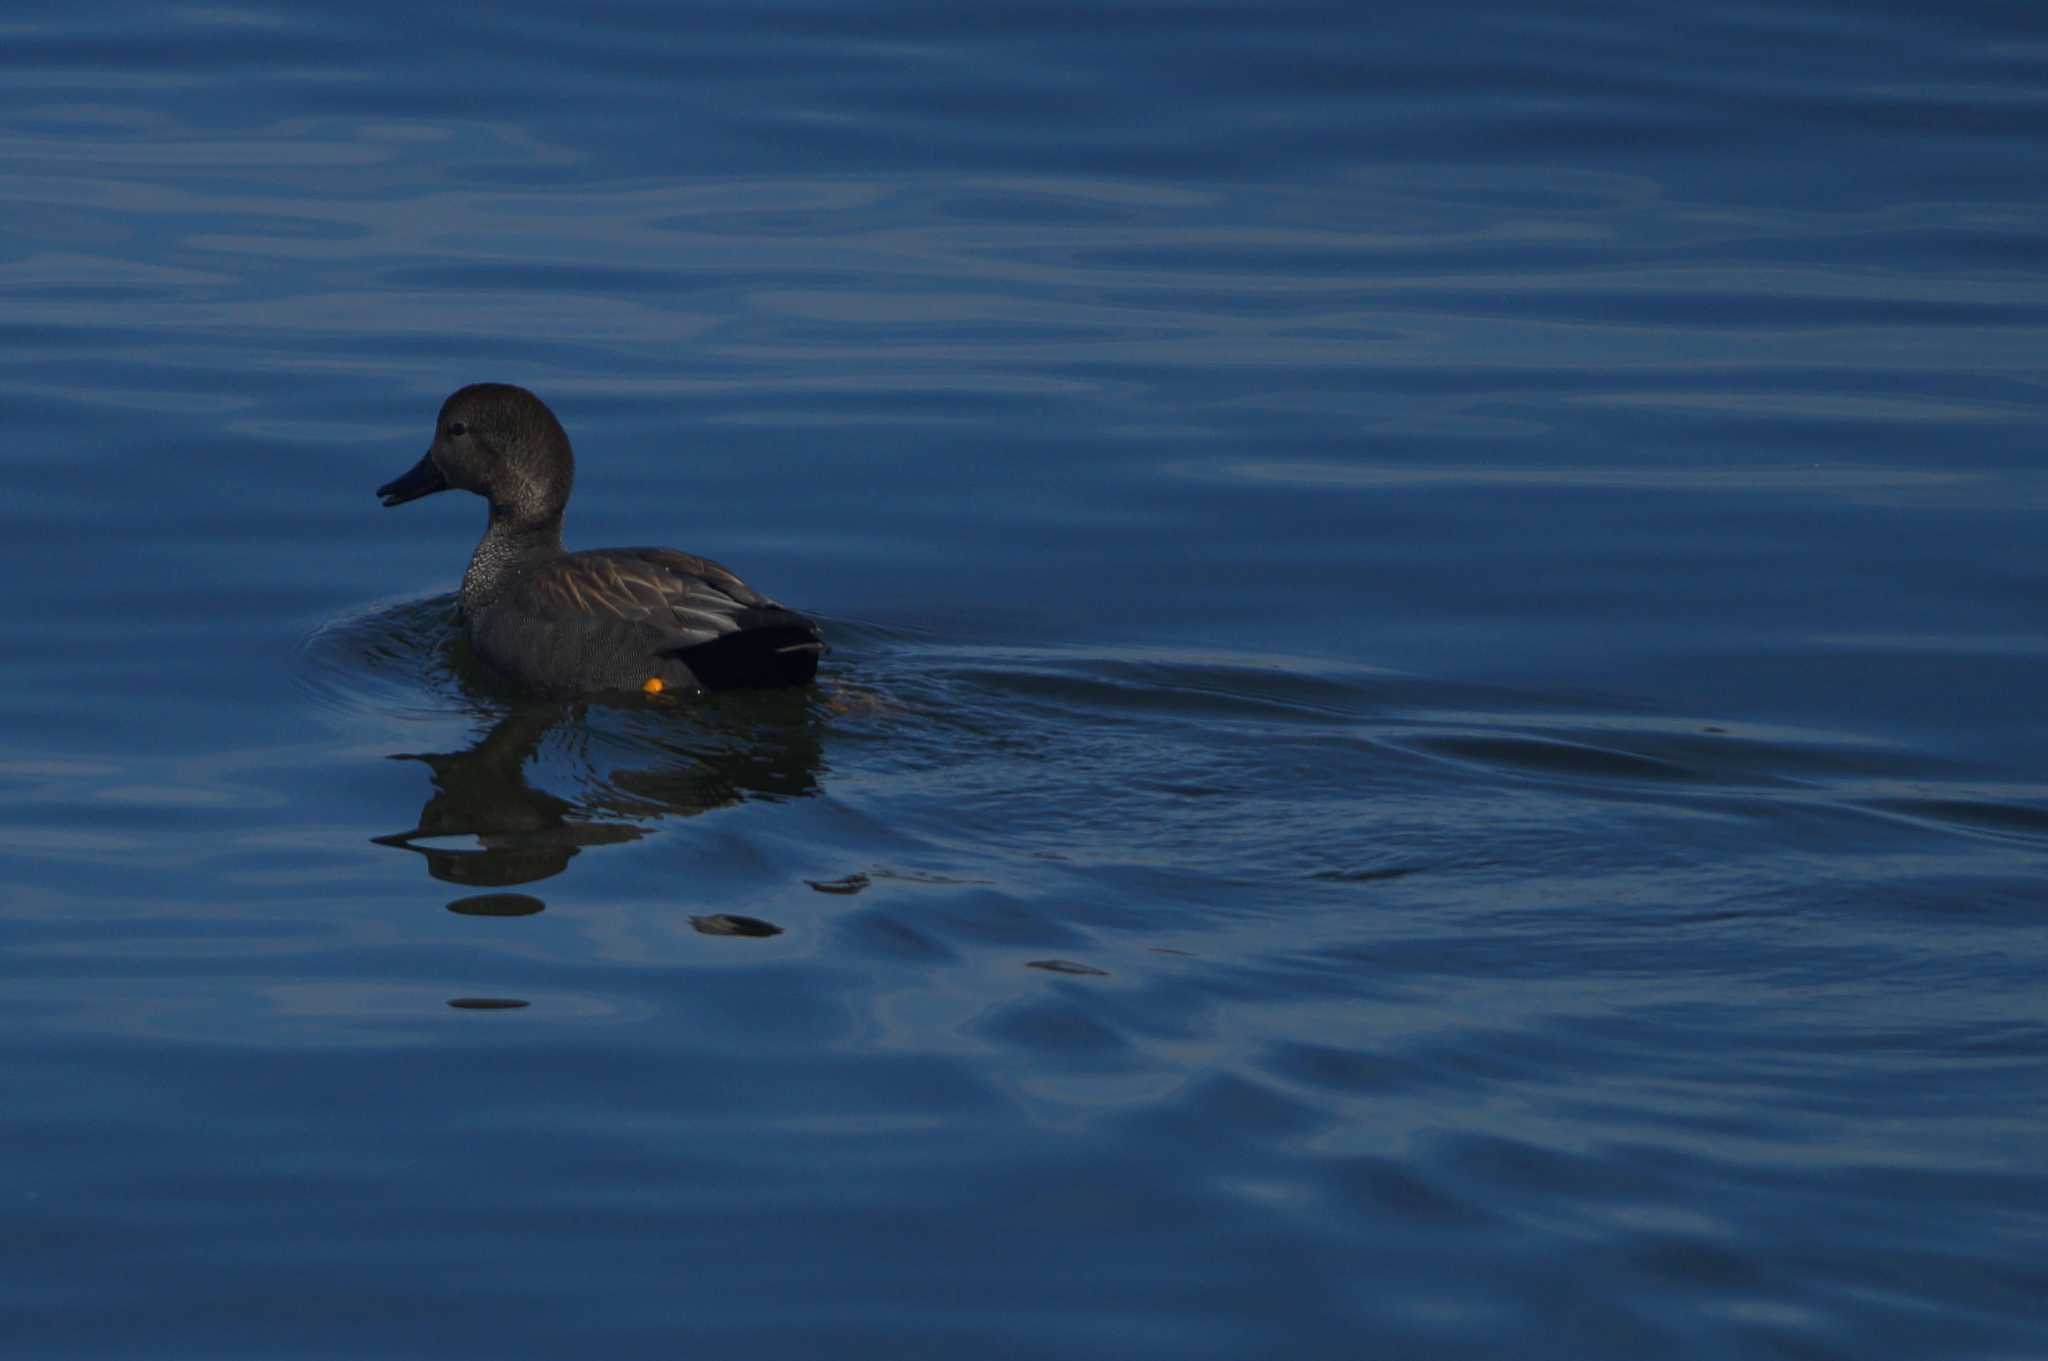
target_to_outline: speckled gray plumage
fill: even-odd
[[[752,589],[721,564],[670,549],[640,548],[566,552],[560,526],[574,480],[574,457],[566,432],[544,402],[524,389],[499,383],[460,388],[441,407],[433,444],[414,470],[378,489],[387,507],[450,488],[474,491],[490,502],[490,521],[464,576],[459,602],[465,627],[480,658],[510,681],[539,696],[566,697],[616,690],[640,690],[656,679],[665,692],[792,685],[811,681],[823,646],[815,623]]]

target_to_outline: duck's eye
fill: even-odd
[[[453,422],[447,428],[447,434],[453,437],[459,437],[467,433],[467,425],[461,422]]]

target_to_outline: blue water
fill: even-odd
[[[12,5],[0,22],[0,628],[0,1348],[8,1357],[2030,1357],[2048,1355],[2048,633],[2048,178],[2048,11],[2036,6],[861,5],[815,0],[742,6]],[[451,597],[483,513],[459,494],[385,512],[370,493],[419,457],[444,394],[479,379],[534,387],[577,441],[572,545],[667,543],[715,557],[823,622],[833,648],[814,691],[679,704],[536,706],[496,688],[458,642]]]

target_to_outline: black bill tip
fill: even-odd
[[[376,492],[384,507],[389,508],[432,494],[447,490],[449,486],[445,476],[429,455],[425,456],[407,473],[379,487]]]

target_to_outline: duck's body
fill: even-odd
[[[670,549],[638,548],[567,552],[561,542],[561,521],[573,480],[574,462],[567,436],[551,411],[532,393],[509,385],[481,384],[461,389],[443,403],[433,446],[412,471],[377,491],[387,507],[452,487],[475,491],[490,502],[490,522],[464,576],[459,600],[464,627],[480,659],[518,686],[537,695],[559,698],[613,691],[675,692],[796,685],[812,680],[823,645],[814,622],[757,592],[720,564]]]
[[[472,646],[491,667],[530,692],[556,697],[616,690],[688,691],[797,685],[812,680],[822,646],[812,621],[751,589],[733,573],[717,563],[665,548],[561,552],[520,562],[493,582],[487,593],[465,584],[461,611]]]

